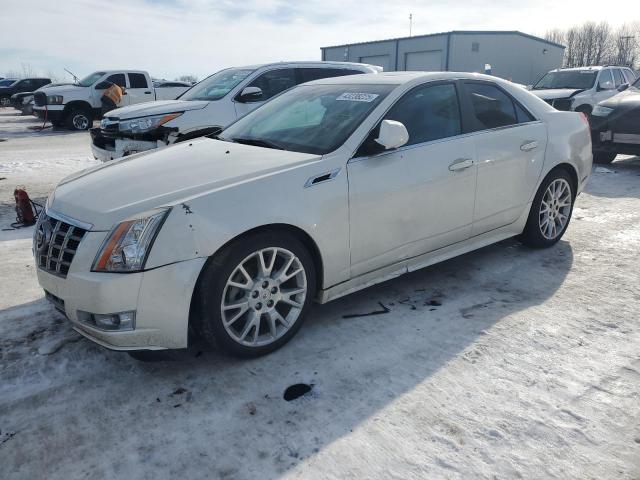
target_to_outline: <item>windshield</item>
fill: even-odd
[[[533,88],[534,90],[545,89],[561,89],[565,88],[574,89],[591,89],[596,81],[597,71],[593,70],[567,70],[565,71],[556,71],[547,73]]]
[[[1,80],[0,83],[0,87],[6,87],[10,86],[18,81],[19,80],[14,80],[10,79],[8,80]]]
[[[219,138],[223,140],[299,152],[324,155],[340,147],[376,106],[394,89],[397,85],[303,85],[288,91],[255,110],[223,131]]]
[[[194,86],[178,98],[181,100],[204,100],[208,101],[219,100],[228,93],[250,74],[255,70],[252,69],[227,69],[216,73],[205,79]]]
[[[87,76],[78,82],[78,85],[84,87],[88,87],[92,85],[103,76],[104,76],[106,72],[95,72]]]

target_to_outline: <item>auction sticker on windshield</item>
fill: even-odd
[[[379,96],[378,94],[364,93],[351,93],[345,92],[339,96],[336,100],[347,101],[370,102],[374,100]]]

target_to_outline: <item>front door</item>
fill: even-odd
[[[274,96],[296,85],[296,69],[288,68],[271,70],[261,74],[245,87],[259,87],[262,91],[262,96],[254,101],[248,102],[235,101],[236,114],[238,118],[242,117]]]
[[[352,275],[356,276],[467,239],[471,230],[476,182],[475,147],[473,137],[463,135],[457,89],[453,82],[423,84],[406,93],[383,118],[402,122],[410,133],[407,145],[393,151],[379,152],[374,141],[378,128],[374,130],[347,166],[349,183],[350,241]]]

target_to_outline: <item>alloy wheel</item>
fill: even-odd
[[[539,213],[539,226],[543,237],[549,240],[553,240],[562,234],[568,222],[571,211],[572,201],[572,194],[570,184],[563,178],[557,178],[548,186],[542,198]]]
[[[298,319],[305,303],[307,292],[307,278],[303,263],[291,251],[278,247],[269,247],[257,251],[248,256],[233,270],[224,287],[221,304],[221,314],[224,328],[233,340],[242,345],[253,347],[268,345],[276,341],[288,332]]]
[[[0,105],[3,107],[9,107],[11,102],[9,98],[5,97],[4,97],[0,99]]]
[[[85,130],[88,128],[89,124],[89,119],[83,114],[77,114],[73,116],[72,122],[73,126],[78,130]]]

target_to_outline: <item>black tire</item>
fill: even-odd
[[[198,316],[193,320],[196,322],[195,329],[201,338],[210,346],[220,348],[226,352],[241,357],[254,357],[264,355],[278,349],[290,340],[298,331],[302,325],[316,292],[316,273],[312,257],[303,243],[294,236],[286,233],[274,231],[263,231],[233,242],[211,258],[205,267],[200,277],[195,298]],[[278,339],[267,345],[252,347],[243,345],[232,338],[226,330],[223,324],[221,309],[222,298],[227,281],[239,264],[254,252],[271,247],[279,247],[292,252],[299,260],[305,270],[307,291],[302,309],[294,324]]]
[[[556,168],[547,175],[541,184],[533,200],[527,222],[524,230],[519,239],[526,245],[533,248],[547,248],[552,246],[560,240],[566,231],[570,222],[576,195],[576,186],[570,174],[564,168]],[[570,193],[571,203],[566,223],[556,237],[552,239],[545,237],[542,233],[540,225],[540,211],[543,197],[550,184],[559,179],[564,179],[568,184],[571,191]]]
[[[594,152],[593,155],[593,159],[594,163],[603,164],[608,164],[612,163],[615,159],[617,155],[616,153],[608,152]]]
[[[6,96],[2,96],[1,98],[0,96],[0,107],[4,107],[7,108],[10,106],[11,100],[10,102],[10,97]]]
[[[74,107],[65,115],[65,123],[67,127],[72,130],[76,130],[83,131],[87,130],[92,127],[93,119],[93,113],[90,108],[84,107]]]

